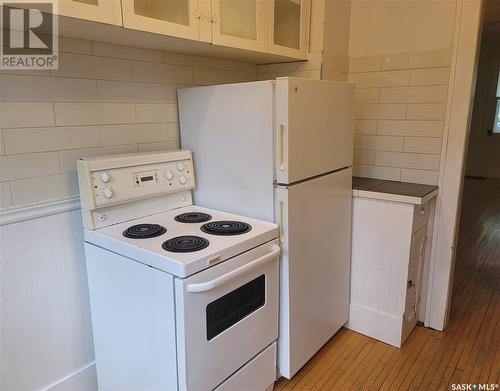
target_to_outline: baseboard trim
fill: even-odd
[[[32,204],[25,206],[0,210],[0,226],[7,225],[43,217],[75,210],[80,208],[80,200],[78,196],[66,199],[47,202],[40,204]]]
[[[380,312],[371,308],[356,304],[350,304],[350,309],[349,320],[346,326],[349,329],[389,344],[399,348],[401,347],[402,330],[403,318],[385,313]]]

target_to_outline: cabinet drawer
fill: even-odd
[[[417,231],[428,222],[430,213],[430,205],[431,204],[427,203],[423,205],[415,205],[414,210],[413,218],[412,233],[414,233]]]

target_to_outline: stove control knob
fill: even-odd
[[[171,170],[169,170],[165,172],[165,177],[169,180],[171,180],[172,179],[174,175]]]
[[[100,177],[102,181],[102,182],[107,183],[110,181],[111,177],[109,173],[108,172],[105,172],[101,173]]]
[[[183,171],[184,169],[184,164],[182,162],[178,162],[177,164],[177,168],[179,171]]]
[[[108,199],[112,198],[113,194],[113,193],[110,187],[106,187],[104,190],[104,196]]]
[[[179,182],[183,185],[186,184],[187,180],[183,175],[179,178]]]

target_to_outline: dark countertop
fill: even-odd
[[[429,194],[438,190],[438,187],[433,185],[427,185],[414,183],[383,180],[360,177],[353,177],[352,181],[353,183],[353,190],[367,191],[379,193],[393,194],[397,195],[422,198]]]

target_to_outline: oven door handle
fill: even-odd
[[[247,272],[252,269],[261,265],[276,257],[280,252],[280,246],[275,245],[270,253],[260,257],[251,262],[244,265],[212,280],[206,282],[189,284],[187,286],[187,291],[192,293],[196,293],[208,291],[214,289],[230,280],[235,278]]]

